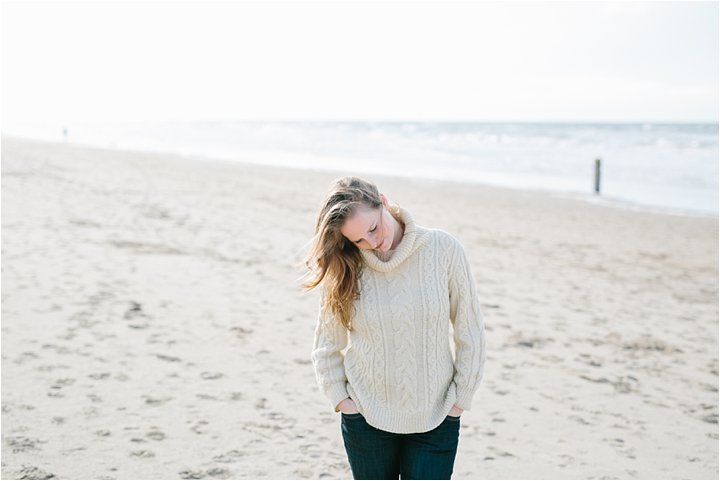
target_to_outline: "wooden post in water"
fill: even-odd
[[[599,158],[595,160],[595,186],[594,188],[596,196],[600,194],[600,188],[601,166],[601,159]]]

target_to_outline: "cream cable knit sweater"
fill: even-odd
[[[472,399],[481,381],[485,356],[485,333],[476,287],[463,247],[454,237],[442,230],[425,228],[416,224],[407,210],[401,208],[400,214],[405,226],[403,238],[391,255],[361,250],[365,263],[360,281],[360,298],[357,302],[352,331],[347,331],[321,304],[311,356],[319,386],[334,408],[343,399],[351,397],[370,426],[394,433],[416,433],[429,431],[440,425],[454,404],[465,410],[470,410]],[[450,350],[448,321],[452,322],[456,351],[454,361]]]

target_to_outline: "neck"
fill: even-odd
[[[403,238],[405,225],[397,220],[394,216],[391,216],[395,225],[395,233],[393,241],[390,249],[395,249],[402,239]]]

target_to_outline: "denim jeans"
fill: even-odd
[[[400,434],[387,432],[369,425],[360,413],[348,414],[341,413],[341,427],[345,447],[354,479],[450,479],[458,446],[460,423],[460,417],[449,416],[435,429],[422,433]]]

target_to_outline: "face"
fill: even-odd
[[[376,209],[372,209],[365,207],[361,207],[356,210],[353,215],[346,220],[341,229],[341,233],[350,241],[354,243],[358,248],[365,250],[376,250],[384,252],[390,249],[394,237],[393,224],[389,213],[386,208],[384,200],[382,207]]]

